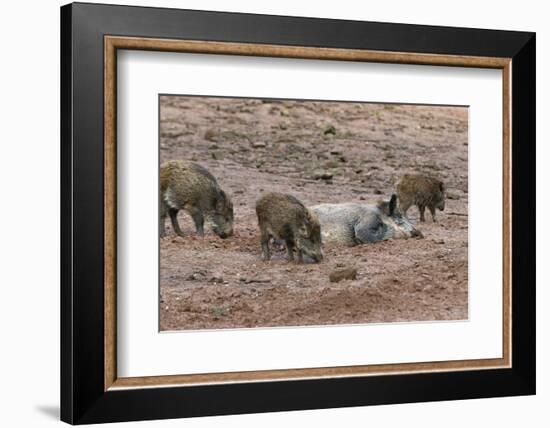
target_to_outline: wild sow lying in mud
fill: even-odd
[[[330,204],[320,204],[309,208],[318,216],[321,226],[323,244],[336,243],[352,246],[365,243],[374,243],[382,240],[413,237],[422,237],[421,232],[414,228],[412,224],[403,216],[396,206],[397,198],[393,194],[390,201],[383,201],[375,205],[352,203]]]
[[[430,210],[433,222],[437,221],[435,218],[436,208],[443,212],[445,205],[445,188],[444,183],[437,179],[430,176],[406,174],[400,180],[397,184],[397,192],[399,199],[400,209],[406,217],[407,210],[414,204],[418,207],[420,214],[420,221],[425,222],[424,212],[426,207]]]
[[[185,161],[171,160],[160,166],[160,234],[164,237],[164,230],[166,214],[170,215],[173,228],[177,235],[184,237],[177,219],[178,210],[185,210],[190,214],[193,220],[198,234],[203,236],[205,218],[211,222],[213,231],[222,238],[227,238],[233,234],[233,206],[230,198],[219,186],[214,176],[205,168],[195,163]]]
[[[299,264],[303,262],[303,253],[317,262],[321,261],[323,257],[321,250],[321,232],[319,222],[316,215],[309,210],[297,199],[290,195],[278,193],[267,193],[256,202],[256,210],[261,236],[261,244],[264,261],[269,260],[271,256],[269,242],[271,238],[284,241],[287,249],[289,260],[294,260],[294,252],[296,250]]]

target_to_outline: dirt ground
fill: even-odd
[[[167,237],[160,239],[160,330],[204,329],[466,319],[468,315],[468,113],[467,108],[353,103],[272,101],[171,96],[161,96],[160,160],[180,159],[193,160],[208,168],[223,189],[232,196],[235,216],[234,236],[223,240],[212,233],[207,225],[205,237],[196,236],[191,219],[186,212],[180,212],[179,219],[187,238],[176,237],[167,220]],[[437,212],[437,222],[426,212],[427,223],[420,223],[416,206],[408,211],[409,218],[424,235],[423,239],[394,240],[354,247],[334,246],[323,248],[325,258],[321,264],[297,264],[287,262],[284,250],[275,252],[270,262],[262,262],[258,228],[254,208],[256,199],[264,192],[275,191],[293,194],[307,205],[344,202],[373,202],[390,196],[399,177],[406,172],[421,172],[441,178],[449,189],[445,212]],[[331,283],[328,274],[339,267],[357,267],[357,279]]]

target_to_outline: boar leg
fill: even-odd
[[[421,222],[425,222],[425,215],[424,217],[425,210],[425,206],[423,205],[418,205],[419,210],[420,214],[420,220]]]
[[[181,229],[180,228],[177,217],[178,211],[177,209],[169,208],[169,213],[173,229],[178,236],[184,237],[184,235]]]
[[[400,209],[403,215],[404,216],[408,218],[407,216],[407,212],[410,207],[410,204],[405,204],[401,205],[400,203]]]
[[[301,264],[302,262],[303,264],[303,253],[299,248],[297,251],[297,262]]]
[[[436,212],[436,210],[434,206],[430,206],[429,208],[432,218],[433,222],[436,222],[436,216],[435,218]]]
[[[194,209],[189,211],[195,225],[197,234],[201,236],[205,235],[204,234],[204,218],[200,210],[198,209]]]
[[[296,249],[297,257],[297,263],[301,264],[302,262],[303,264],[303,250],[302,252],[303,245],[301,241],[302,239],[300,236],[298,231],[294,231],[292,235],[293,237],[292,243],[294,248]],[[293,260],[293,256],[292,258],[290,258],[290,254],[288,259]]]
[[[294,253],[293,255],[294,249],[294,243],[292,240],[286,239],[285,242],[288,254],[288,259],[289,261],[293,261],[294,259]]]
[[[264,261],[269,261],[271,256],[270,251],[269,245],[270,235],[262,231],[261,234],[261,240],[262,256]]]
[[[159,229],[160,237],[162,237],[166,236],[165,227],[165,222],[167,211],[166,213],[167,208],[164,202],[162,201],[160,202],[159,225]]]

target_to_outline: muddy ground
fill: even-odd
[[[160,240],[160,330],[229,328],[465,319],[468,315],[468,218],[467,133],[468,113],[466,108],[348,103],[303,102],[163,96],[161,100],[160,162],[172,159],[193,160],[208,168],[233,199],[235,215],[234,236],[222,241],[207,228],[205,237],[196,237],[190,216],[180,211],[179,219],[187,238],[176,237],[167,220],[167,237]],[[421,172],[441,178],[449,190],[445,211],[436,213],[438,222],[432,223],[430,213],[426,212],[427,223],[420,223],[417,209],[413,206],[408,212],[410,220],[424,233],[424,239],[395,240],[354,247],[324,246],[325,260],[319,264],[296,264],[287,262],[283,250],[276,252],[270,262],[262,262],[257,222],[254,210],[255,201],[263,192],[276,191],[293,194],[307,205],[343,202],[369,202],[390,197],[396,180],[405,172]],[[331,283],[328,274],[338,267],[357,267],[357,279]]]

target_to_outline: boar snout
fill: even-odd
[[[216,234],[222,239],[225,239],[233,235],[233,229],[232,227],[228,229],[222,229],[215,227],[213,229]]]
[[[413,229],[411,233],[411,237],[421,238],[425,238],[424,237],[421,231],[417,230],[418,229]]]

